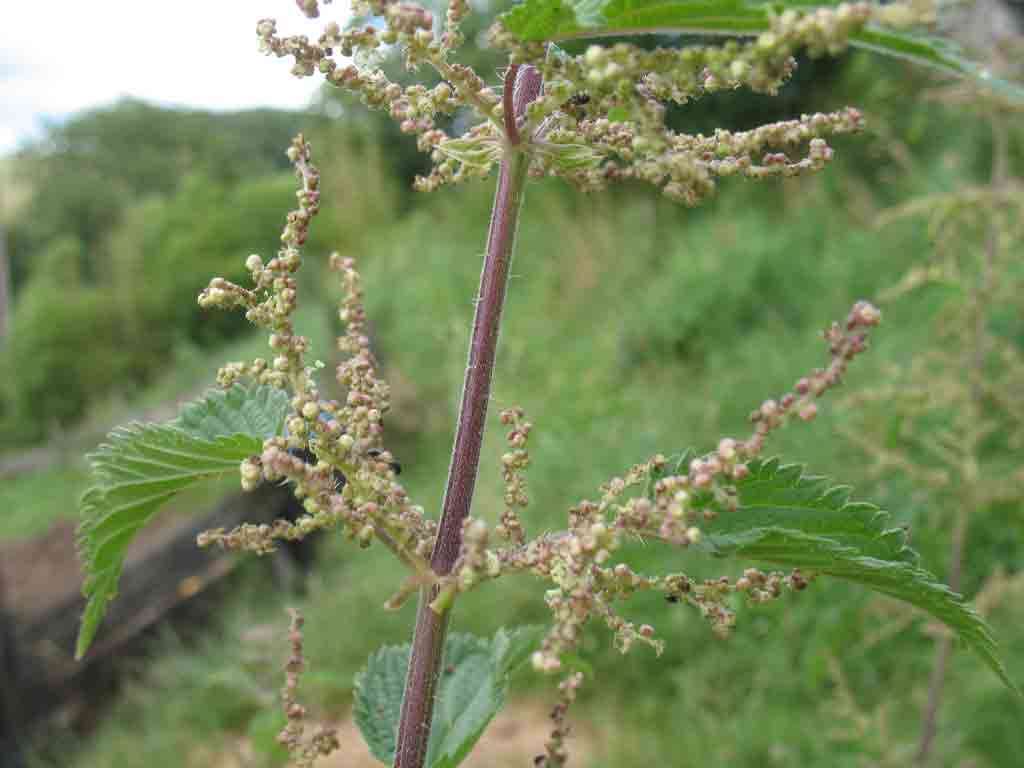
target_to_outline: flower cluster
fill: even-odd
[[[291,397],[286,434],[266,440],[262,451],[241,463],[242,486],[249,490],[264,481],[290,481],[306,512],[297,521],[205,532],[199,542],[266,553],[280,540],[299,539],[315,530],[337,527],[362,547],[380,541],[409,568],[410,574],[386,605],[391,609],[425,586],[425,605],[442,615],[456,596],[504,575],[527,572],[550,583],[544,599],[553,614],[552,626],[531,659],[536,670],[560,672],[562,656],[577,645],[592,618],[605,623],[622,653],[641,643],[660,653],[663,645],[650,624],[636,624],[620,616],[619,605],[641,590],[659,593],[669,602],[691,605],[722,635],[736,623],[735,600],[762,603],[805,588],[814,574],[746,571],[741,577],[697,580],[681,573],[647,576],[614,558],[629,539],[652,539],[681,548],[699,543],[706,523],[739,508],[741,483],[770,435],[787,423],[815,418],[818,398],[840,382],[850,362],[866,348],[867,331],[881,320],[877,309],[863,301],[855,305],[845,321],[825,330],[831,360],[775,399],[765,400],[751,415],[751,433],[743,438],[724,437],[712,452],[674,464],[659,454],[604,484],[597,500],[582,500],[570,509],[565,530],[528,539],[519,515],[528,502],[526,481],[532,425],[518,407],[502,412],[509,448],[502,458],[504,512],[495,528],[462,510],[444,543],[456,560],[437,567],[438,524],[410,499],[397,478],[398,467],[382,442],[391,393],[379,376],[368,333],[361,281],[353,259],[335,255],[330,260],[343,288],[341,362],[336,372],[345,397],[326,400],[317,385],[318,365],[307,365],[308,341],[293,329],[301,248],[320,203],[319,176],[310,159],[310,148],[300,135],[287,152],[299,179],[298,208],[288,216],[278,255],[267,263],[254,254],[246,262],[254,283],[248,290],[216,277],[199,298],[204,307],[244,308],[248,319],[269,331],[274,359],[230,364],[217,377],[223,387],[245,378],[287,390]],[[830,137],[862,130],[862,113],[850,108],[735,132],[720,130],[709,136],[678,133],[665,122],[669,103],[684,104],[716,90],[742,88],[773,94],[793,72],[799,50],[814,56],[837,53],[872,19],[905,20],[916,9],[856,3],[810,12],[787,12],[773,17],[770,30],[751,41],[704,47],[642,49],[625,43],[591,47],[573,56],[546,45],[520,42],[498,24],[490,39],[509,54],[511,65],[496,88],[455,57],[469,3],[451,0],[440,33],[432,13],[414,2],[355,0],[353,18],[378,17],[383,25],[327,21],[319,37],[282,36],[271,18],[256,24],[261,51],[293,60],[292,72],[301,78],[320,73],[331,84],[356,93],[367,106],[387,112],[433,161],[432,170],[414,183],[421,191],[486,176],[499,161],[519,169],[517,177],[555,175],[589,191],[628,179],[648,182],[670,198],[692,206],[713,191],[718,178],[736,175],[757,179],[819,170],[833,158]],[[301,664],[300,618],[292,626],[293,656],[284,695],[289,724],[281,736],[298,760],[310,760],[329,740],[302,746],[301,715],[294,693]],[[564,765],[565,714],[583,678],[572,674],[562,681],[552,735],[537,765]],[[442,80],[434,87],[393,83],[378,65],[390,45],[402,51],[407,68],[432,67]],[[321,16],[319,0],[295,0],[307,18]],[[448,125],[466,127],[461,136],[448,135]]]
[[[367,106],[388,112],[399,124],[403,132],[417,136],[420,151],[434,153],[435,173],[446,182],[458,182],[475,175],[473,165],[452,161],[454,146],[447,154],[437,148],[450,137],[437,126],[437,117],[453,115],[460,107],[468,106],[490,124],[490,131],[478,127],[471,129],[472,138],[479,140],[500,135],[502,109],[501,99],[472,68],[451,61],[451,54],[464,40],[459,28],[470,9],[464,0],[450,4],[446,17],[446,29],[439,39],[435,39],[433,14],[417,4],[372,0],[354,3],[353,10],[356,17],[370,14],[384,19],[383,30],[372,25],[354,26],[342,30],[337,22],[329,22],[316,42],[312,42],[305,36],[279,37],[275,19],[262,19],[257,25],[260,48],[265,54],[293,58],[292,73],[302,78],[321,72],[329,83],[356,93]],[[374,62],[382,46],[397,45],[403,50],[407,67],[431,66],[444,80],[431,90],[419,84],[404,87],[391,81],[380,68],[370,63],[360,66],[359,62]]]
[[[625,563],[608,564],[628,537],[651,538],[684,548],[701,540],[701,524],[736,509],[740,502],[738,485],[748,474],[747,462],[761,454],[767,436],[791,420],[808,421],[817,413],[816,400],[840,381],[850,362],[867,348],[866,330],[880,322],[880,311],[866,302],[857,302],[843,324],[834,323],[823,333],[831,358],[829,364],[799,379],[792,390],[775,399],[767,399],[751,414],[752,432],[746,439],[722,438],[715,451],[682,463],[671,475],[667,458],[657,455],[602,486],[599,501],[581,501],[569,511],[567,530],[527,540],[515,509],[527,502],[522,472],[528,465],[527,437],[532,427],[518,407],[502,412],[502,422],[512,428],[506,437],[512,449],[503,456],[506,508],[494,532],[510,543],[490,548],[490,531],[485,521],[468,517],[463,525],[461,550],[449,577],[432,576],[439,591],[434,606],[441,612],[455,596],[508,573],[529,572],[553,583],[544,598],[554,617],[554,625],[533,657],[536,669],[554,673],[561,668],[560,656],[577,645],[584,627],[593,617],[603,621],[614,633],[616,645],[625,653],[639,641],[661,652],[662,644],[648,624],[638,626],[616,614],[615,605],[643,590],[661,591],[669,602],[684,602],[696,608],[718,634],[727,634],[736,621],[729,600],[737,593],[756,605],[780,597],[785,590],[801,591],[812,577],[796,571],[764,573],[750,568],[735,583],[726,578],[698,582],[681,573],[655,577],[638,573]],[[405,592],[423,582],[412,582]],[[646,485],[645,493],[633,492]]]
[[[341,747],[336,733],[333,729],[321,728],[308,740],[304,739],[306,708],[297,701],[297,690],[301,675],[305,668],[303,649],[303,638],[301,630],[304,620],[301,614],[292,609],[289,636],[291,654],[285,666],[286,682],[281,692],[282,704],[287,723],[278,736],[278,742],[288,750],[293,765],[297,768],[311,768],[317,758],[328,755]]]
[[[568,531],[560,534],[548,534],[521,546],[496,550],[502,571],[529,571],[555,583],[545,598],[556,622],[533,660],[535,667],[546,672],[560,669],[559,656],[578,642],[583,625],[596,616],[614,630],[617,646],[625,652],[640,641],[660,651],[661,645],[648,625],[638,627],[617,615],[612,606],[640,590],[661,590],[671,602],[684,601],[698,608],[718,632],[727,632],[735,620],[724,599],[737,591],[756,604],[781,596],[783,587],[801,591],[808,581],[800,572],[763,574],[751,569],[733,584],[724,578],[699,584],[679,573],[661,577],[638,574],[625,564],[605,565],[627,536],[651,537],[682,548],[701,540],[700,523],[737,508],[739,501],[737,483],[749,474],[746,462],[761,454],[766,437],[793,418],[808,421],[817,413],[816,399],[839,382],[850,361],[866,348],[866,330],[880,322],[880,312],[867,302],[857,302],[842,325],[835,323],[823,333],[831,356],[830,364],[798,380],[793,390],[776,399],[765,400],[752,414],[753,432],[746,440],[723,438],[715,451],[687,462],[684,473],[664,475],[668,461],[659,455],[603,485],[600,502],[582,501],[570,510]],[[649,482],[650,492],[626,498],[627,491]]]
[[[310,162],[310,147],[300,133],[286,151],[302,184],[297,192],[298,208],[289,213],[281,236],[282,248],[266,265],[258,254],[250,255],[245,261],[254,283],[253,289],[245,289],[220,277],[215,277],[197,299],[201,307],[227,309],[243,307],[250,322],[271,332],[269,345],[276,355],[272,361],[258,359],[248,363],[231,363],[221,369],[217,378],[218,384],[226,389],[243,376],[300,394],[308,393],[315,397],[311,371],[305,367],[304,358],[309,346],[308,338],[295,334],[292,317],[297,305],[297,284],[294,276],[302,264],[300,248],[306,241],[311,220],[320,211],[319,172]]]
[[[551,674],[561,669],[561,656],[579,643],[585,624],[596,618],[613,631],[616,645],[624,653],[640,642],[660,653],[663,644],[650,624],[634,624],[617,613],[617,606],[640,591],[660,592],[669,602],[690,604],[722,635],[736,623],[732,603],[738,595],[755,604],[777,599],[787,591],[804,589],[813,574],[748,571],[733,582],[726,578],[697,581],[684,574],[644,575],[613,558],[629,538],[649,538],[682,548],[700,542],[702,523],[738,508],[740,483],[749,472],[747,462],[761,454],[766,439],[790,420],[809,421],[817,412],[817,399],[840,382],[850,362],[867,348],[867,331],[881,320],[879,311],[866,301],[855,304],[843,323],[833,323],[824,333],[830,356],[829,364],[798,380],[790,392],[764,402],[751,413],[752,432],[745,439],[723,438],[713,452],[673,465],[660,454],[602,485],[598,500],[582,500],[569,510],[566,530],[528,540],[518,513],[528,502],[525,476],[530,460],[527,444],[533,427],[519,407],[501,413],[509,450],[502,456],[504,509],[495,531],[500,542],[495,546],[487,522],[468,516],[462,523],[458,555],[450,572],[438,573],[430,566],[438,525],[411,501],[397,478],[399,467],[383,446],[383,419],[390,406],[390,391],[379,375],[368,335],[361,279],[352,259],[333,255],[329,265],[339,276],[344,295],[339,314],[346,331],[337,343],[344,357],[336,372],[346,396],[340,401],[323,399],[316,384],[317,366],[306,366],[307,341],[294,333],[291,318],[298,301],[294,272],[302,262],[300,249],[319,204],[319,175],[310,162],[310,147],[299,137],[288,151],[300,179],[299,208],[288,216],[279,253],[265,265],[257,255],[247,259],[255,287],[248,290],[216,278],[199,299],[204,306],[244,307],[250,320],[270,331],[270,345],[278,354],[271,365],[260,361],[228,365],[218,378],[227,386],[244,376],[291,392],[286,434],[266,440],[262,452],[243,461],[240,470],[243,488],[250,489],[264,481],[290,480],[306,511],[298,520],[209,531],[200,536],[200,544],[268,553],[278,540],[299,539],[318,529],[339,527],[362,547],[379,540],[409,567],[410,574],[385,606],[394,609],[423,586],[433,587],[433,609],[442,613],[457,595],[504,575],[529,572],[552,584],[544,596],[554,623],[531,660],[537,669]],[[282,738],[299,760],[307,760],[332,743],[326,735],[303,747],[301,724],[302,708],[293,700],[302,655],[298,623],[292,623],[294,653],[285,692],[289,723]],[[564,764],[565,709],[579,684],[578,676],[565,679],[544,765]],[[813,121],[769,127],[746,138],[723,134],[719,141],[747,146],[791,136],[798,141]]]
[[[860,130],[863,120],[855,110],[805,116],[797,121],[770,125],[741,134],[718,133],[710,137],[678,133],[665,125],[666,103],[685,104],[707,93],[743,87],[774,94],[795,70],[795,54],[803,50],[813,57],[845,51],[851,37],[871,21],[901,25],[929,21],[931,10],[918,3],[881,6],[861,1],[807,12],[787,11],[772,18],[770,29],[748,43],[730,41],[718,46],[643,49],[627,43],[590,47],[581,55],[569,55],[541,43],[522,43],[499,23],[490,31],[493,44],[507,51],[514,67],[521,64],[538,68],[544,86],[532,101],[521,126],[505,125],[500,83],[494,88],[470,67],[453,60],[463,38],[459,26],[470,10],[465,0],[456,0],[448,5],[443,33],[435,33],[433,14],[416,3],[355,0],[354,17],[372,15],[383,19],[383,27],[356,23],[344,29],[336,22],[328,22],[315,42],[304,36],[280,36],[275,19],[261,19],[256,28],[263,53],[293,59],[292,73],[302,78],[320,72],[329,83],[356,93],[367,106],[386,111],[406,133],[417,136],[419,150],[431,154],[433,169],[414,182],[423,191],[488,175],[511,139],[529,154],[531,175],[558,175],[585,190],[596,190],[623,179],[637,179],[653,184],[673,199],[691,206],[713,191],[716,177],[738,174],[756,178],[818,170],[833,156],[826,137]],[[410,70],[424,65],[436,70],[442,81],[433,87],[392,83],[377,64],[385,46],[398,46]],[[460,110],[470,119],[452,123],[469,126],[461,136],[449,136],[440,123]],[[317,2],[305,0],[298,5],[312,19],[320,15]]]
[[[530,458],[526,448],[529,435],[533,425],[525,419],[523,410],[519,407],[503,411],[500,416],[502,424],[512,426],[506,437],[510,450],[502,456],[502,470],[504,481],[504,511],[495,532],[500,536],[514,543],[523,544],[525,535],[517,510],[525,507],[530,503],[526,492],[525,469],[529,466]]]
[[[569,735],[570,729],[566,721],[566,715],[570,706],[575,700],[578,689],[582,684],[583,678],[582,673],[576,672],[566,677],[559,685],[559,699],[552,711],[551,718],[553,725],[552,731],[545,745],[545,753],[534,758],[534,765],[540,768],[557,768],[566,764],[568,760],[568,752],[565,745],[565,740]]]
[[[537,148],[531,170],[534,175],[560,175],[587,191],[602,188],[614,180],[639,179],[656,185],[670,197],[691,206],[714,190],[714,177],[740,174],[755,178],[819,170],[833,155],[824,137],[862,129],[862,120],[857,110],[845,110],[829,115],[808,115],[795,122],[766,126],[744,134],[716,133],[712,138],[678,133],[665,126],[666,102],[684,104],[713,91],[746,87],[758,92],[774,93],[795,69],[794,53],[805,48],[812,56],[845,48],[851,33],[860,29],[872,16],[873,7],[864,3],[805,15],[789,12],[775,19],[773,30],[749,44],[645,50],[624,42],[608,47],[592,45],[581,56],[542,55],[542,47],[521,44],[497,29],[495,41],[510,48],[513,56],[536,62],[545,79],[544,93],[530,108],[530,128]]]
[[[300,539],[317,530],[339,526],[363,547],[378,539],[420,575],[428,573],[436,523],[426,517],[422,508],[413,504],[397,479],[398,466],[390,453],[382,448],[383,418],[390,406],[390,390],[378,375],[367,332],[361,282],[353,260],[334,255],[329,264],[340,275],[345,297],[339,313],[346,329],[338,344],[345,357],[336,374],[347,395],[343,402],[322,399],[314,377],[318,368],[305,365],[306,339],[294,334],[291,318],[297,304],[297,287],[293,275],[301,263],[300,247],[307,237],[309,221],[318,208],[318,172],[310,163],[310,146],[299,136],[287,152],[301,181],[298,210],[289,214],[282,236],[283,250],[264,266],[258,255],[247,258],[255,286],[249,291],[216,277],[199,299],[202,306],[246,306],[249,320],[271,331],[270,346],[279,354],[269,366],[265,361],[228,364],[217,377],[221,386],[229,386],[243,376],[290,391],[292,412],[286,417],[287,435],[266,440],[262,453],[245,460],[240,467],[243,488],[251,489],[263,481],[291,480],[307,513],[294,522],[283,520],[261,525],[243,524],[230,531],[216,529],[200,534],[199,544],[266,553],[274,549],[275,541]],[[300,454],[308,449],[311,461]]]

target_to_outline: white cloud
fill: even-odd
[[[150,0],[101,0],[95,2],[60,0],[53,2],[6,2],[0,38],[0,154],[12,150],[16,144],[38,134],[46,119],[59,119],[75,111],[112,102],[125,95],[160,103],[221,110],[259,106],[300,107],[307,103],[322,80],[318,78],[296,79],[289,74],[290,60],[263,56],[257,52],[256,21],[266,16],[278,18],[281,33],[304,33],[315,39],[325,19],[308,21],[296,8],[293,0],[177,0],[157,3]],[[342,20],[344,3],[325,6],[325,16]]]

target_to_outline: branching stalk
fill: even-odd
[[[519,134],[507,136],[506,152],[500,170],[478,295],[458,421],[438,533],[431,559],[432,568],[439,577],[449,574],[460,552],[463,523],[469,513],[477,475],[502,313],[519,215],[525,186],[528,157],[519,147]],[[436,611],[430,607],[437,596],[438,587],[422,588],[414,634],[396,747],[395,768],[423,768],[428,746],[435,691],[447,629],[449,610]],[[521,67],[509,71],[504,88],[504,103],[513,105],[514,116],[505,120],[513,126],[540,89],[540,75],[533,67]]]
[[[968,365],[972,379],[970,402],[973,412],[972,424],[981,424],[984,393],[981,386],[988,349],[987,312],[989,296],[992,289],[994,265],[999,244],[999,230],[994,220],[989,229],[979,282],[972,297],[974,320],[971,358]],[[931,760],[938,724],[938,717],[942,702],[948,661],[952,648],[952,638],[947,634],[938,640],[915,763],[920,768],[927,766]],[[961,592],[963,552],[967,538],[970,514],[978,507],[976,490],[979,481],[977,470],[978,436],[974,435],[969,442],[969,450],[961,463],[970,470],[966,484],[967,498],[959,505],[950,546],[949,586],[955,592]],[[998,116],[994,116],[992,125],[994,142],[993,163],[991,187],[998,191],[1004,187],[1007,177],[1008,139],[1006,131]]]

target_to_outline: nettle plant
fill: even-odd
[[[1024,241],[1024,188],[1010,173],[1010,124],[1020,117],[1021,105],[994,94],[980,94],[956,85],[934,91],[927,96],[951,107],[975,113],[979,122],[991,125],[992,151],[990,183],[923,197],[882,213],[879,225],[909,217],[925,218],[934,249],[881,299],[893,302],[910,293],[931,290],[947,294],[931,331],[939,343],[916,353],[906,364],[887,372],[884,383],[847,396],[844,403],[855,420],[840,432],[871,459],[870,471],[880,478],[902,476],[911,479],[917,492],[929,500],[929,523],[950,526],[947,582],[954,591],[962,590],[965,550],[973,519],[1004,515],[1024,501],[1024,471],[1019,458],[1024,448],[1024,355],[1013,336],[1019,324],[1014,321],[1024,279],[1017,256]],[[944,633],[939,637],[917,753],[917,763],[925,765],[933,751],[952,637]]]
[[[412,644],[375,653],[356,683],[355,716],[375,757],[401,768],[456,765],[464,758],[504,700],[509,674],[528,658],[537,671],[561,677],[550,737],[534,764],[558,767],[566,762],[567,709],[583,679],[565,663],[591,619],[606,623],[623,653],[640,644],[659,652],[663,643],[651,625],[628,622],[616,607],[638,592],[653,591],[696,609],[721,636],[733,629],[737,599],[761,604],[803,589],[819,575],[851,580],[920,608],[947,625],[1013,689],[986,625],[960,597],[922,568],[903,536],[874,505],[849,501],[849,491],[763,456],[766,442],[781,426],[815,418],[819,399],[842,380],[881,314],[864,300],[826,330],[827,363],[797,380],[790,390],[755,407],[748,436],[723,438],[710,452],[652,456],[603,484],[595,498],[574,503],[563,530],[530,537],[518,514],[527,504],[530,423],[518,407],[499,414],[508,431],[501,520],[489,522],[470,515],[517,222],[528,177],[559,176],[588,192],[628,178],[653,184],[671,198],[692,206],[713,191],[718,176],[789,176],[822,169],[834,154],[826,139],[862,128],[862,113],[851,108],[742,131],[687,136],[666,126],[666,104],[687,104],[712,90],[745,88],[773,94],[795,69],[795,53],[837,54],[854,44],[991,80],[947,45],[914,34],[913,27],[934,20],[930,4],[795,6],[741,0],[527,1],[498,18],[489,39],[508,54],[509,65],[496,85],[456,60],[469,3],[451,0],[439,35],[433,14],[417,4],[372,0],[354,3],[355,24],[326,23],[319,40],[280,36],[272,19],[257,23],[261,50],[293,59],[296,76],[322,75],[371,107],[386,110],[434,161],[431,172],[415,182],[422,191],[486,176],[500,166],[448,479],[438,519],[409,497],[384,442],[383,421],[391,400],[370,348],[361,281],[352,257],[330,257],[343,289],[338,380],[346,394],[341,402],[323,397],[308,342],[293,325],[302,246],[321,203],[319,175],[301,135],[287,151],[300,181],[297,209],[288,215],[279,253],[268,261],[250,255],[251,288],[214,278],[198,298],[202,307],[244,310],[248,319],[268,332],[273,358],[226,364],[213,391],[170,423],[117,428],[92,459],[96,484],[84,495],[80,545],[87,572],[78,655],[85,653],[115,592],[127,545],[165,500],[192,483],[240,468],[243,488],[287,480],[306,509],[299,520],[205,532],[198,544],[268,553],[280,542],[335,528],[364,547],[378,541],[409,570],[385,606],[394,610],[414,594],[420,598]],[[543,581],[551,626],[500,631],[488,640],[447,632],[457,598],[494,580],[526,574]],[[740,579],[697,580],[684,573],[646,574],[619,559],[620,548],[631,536],[750,562]],[[288,723],[280,737],[299,766],[338,746],[328,730],[304,736],[304,709],[295,698],[303,661],[300,617],[294,616],[284,700]],[[675,32],[733,36],[720,45],[644,49],[622,41],[569,53],[556,45],[569,39]],[[390,82],[379,66],[385,51],[398,47],[409,69],[433,68],[443,80],[433,88]],[[457,113],[469,127],[461,136],[449,136],[438,122]],[[306,16],[319,17],[318,0],[297,1]]]

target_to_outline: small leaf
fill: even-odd
[[[285,391],[273,387],[263,386],[248,388],[237,384],[227,390],[209,390],[202,399],[184,405],[177,420],[170,423],[194,436],[210,440],[227,435],[243,434],[263,440],[283,433],[285,419],[290,409],[289,397]]]
[[[788,0],[780,3],[767,0],[526,0],[499,17],[505,29],[523,41],[561,41],[573,39],[644,34],[683,34],[713,36],[755,36],[770,29],[771,15],[788,9],[809,12],[816,7],[839,6],[839,0]],[[994,78],[990,72],[966,57],[955,43],[944,39],[871,25],[849,39],[852,45],[886,55],[905,59],[979,81],[1018,101],[1024,100],[1024,85]]]
[[[435,703],[426,763],[429,768],[454,768],[465,758],[504,702],[509,677],[529,656],[541,639],[542,628],[526,627],[511,631],[500,629],[491,641],[465,634],[452,634],[447,638]],[[366,669],[356,678],[353,715],[373,755],[387,765],[393,764],[410,645],[384,647],[371,656]]]
[[[703,523],[700,547],[711,553],[806,570],[854,582],[913,605],[947,625],[1014,691],[1020,692],[1000,660],[995,642],[982,618],[962,598],[918,565],[918,556],[907,544],[904,530],[890,527],[890,515],[869,504],[849,501],[849,488],[830,486],[824,478],[805,475],[800,466],[757,460],[749,462],[750,475],[737,483],[739,506],[735,511],[721,511],[713,520]],[[710,494],[701,494],[694,499],[697,505],[710,504]],[[691,454],[684,454],[677,471],[683,472]]]
[[[562,170],[571,171],[597,167],[603,156],[587,145],[574,144],[536,143],[534,148],[539,153],[550,157],[556,166]]]
[[[464,634],[456,634],[446,644],[437,696],[435,700],[431,734],[426,763],[430,768],[453,768],[458,765],[482,734],[487,725],[504,704],[505,687],[501,654],[491,647],[487,640]]]
[[[370,657],[366,667],[355,679],[353,717],[363,736],[372,755],[386,765],[392,765],[394,761],[398,726],[411,645],[406,644],[402,646],[389,646],[381,648]]]
[[[115,598],[127,548],[135,536],[165,502],[195,482],[238,470],[239,462],[261,451],[264,439],[279,432],[288,403],[285,393],[263,387],[248,389],[238,386],[227,392],[213,391],[200,401],[185,406],[178,420],[167,424],[132,425],[115,429],[97,452],[89,456],[94,482],[80,500],[82,520],[76,536],[85,574],[83,593],[87,599],[76,647],[76,658],[82,658],[93,640],[110,601]]]
[[[486,641],[477,640],[473,647],[467,644],[460,662],[459,651],[448,647],[443,663],[441,685],[436,703],[427,761],[429,768],[454,768],[462,762],[482,735],[487,726],[504,704],[509,678],[528,658],[539,645],[543,634],[542,627],[524,627],[509,631],[500,628],[488,648]],[[444,680],[445,673],[451,674],[451,680]]]
[[[470,138],[447,139],[438,144],[438,149],[444,154],[468,166],[483,168],[490,168],[493,164],[501,159],[502,147],[498,140],[488,137]]]

